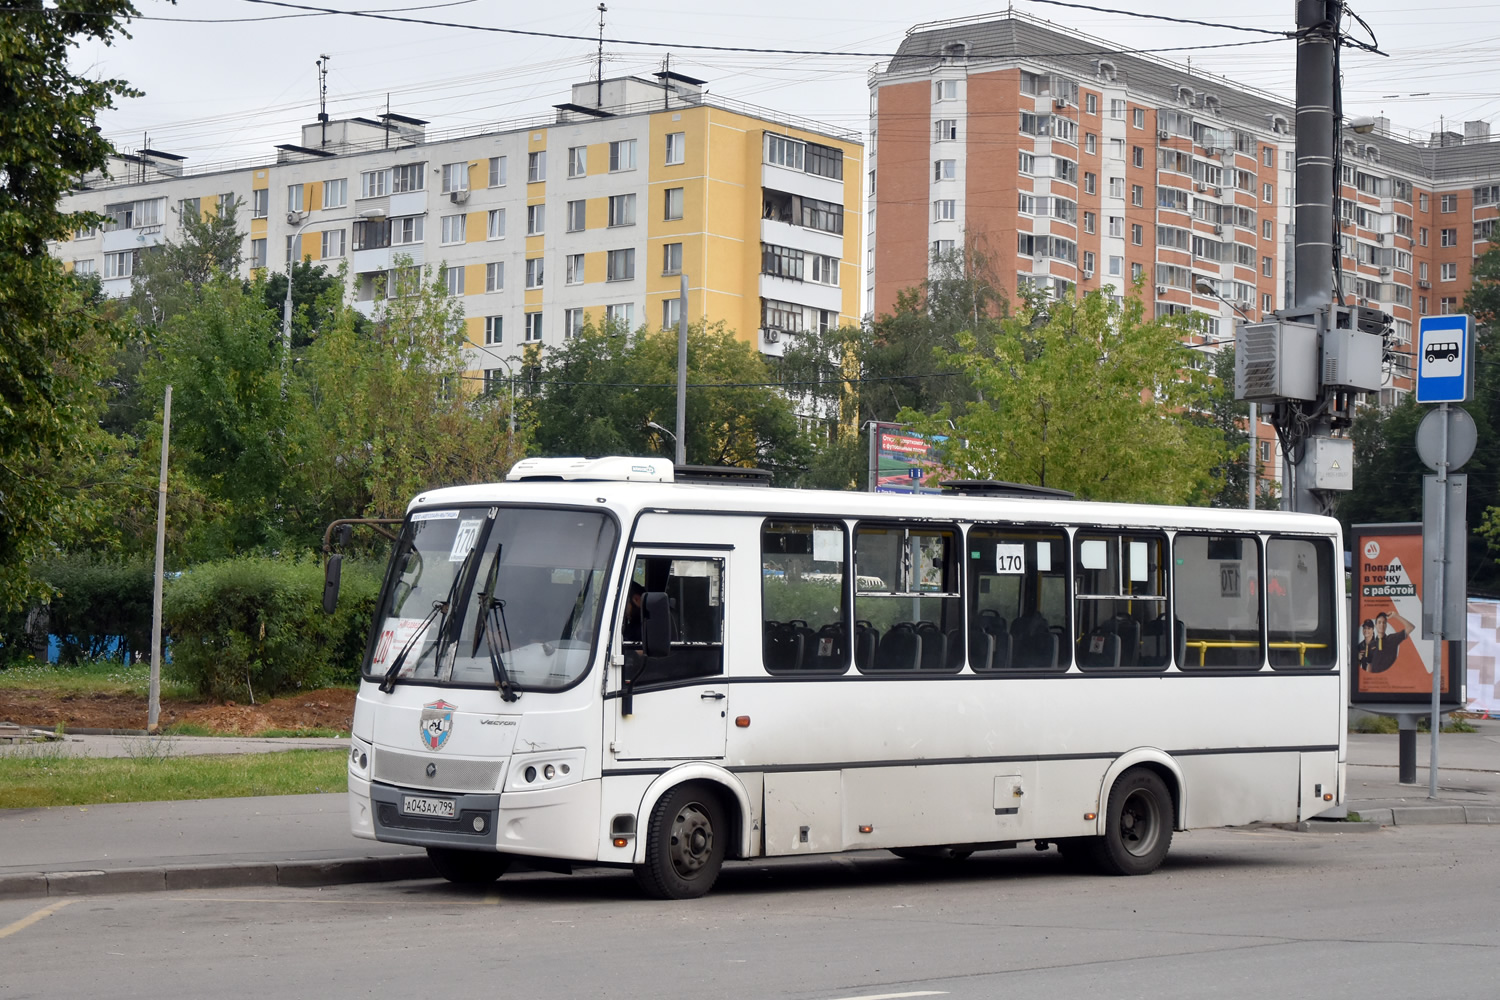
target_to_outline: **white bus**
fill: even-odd
[[[355,711],[349,777],[352,833],[360,837],[426,847],[439,874],[454,881],[492,881],[517,857],[545,870],[592,864],[632,868],[647,893],[681,899],[708,892],[725,860],[887,849],[905,857],[955,857],[1035,840],[1115,874],[1147,874],[1163,861],[1175,829],[1304,820],[1343,802],[1347,685],[1341,534],[1336,520],[1309,515],[1095,503],[968,483],[942,497],[786,490],[679,473],[664,459],[526,459],[502,483],[432,490],[411,502],[379,599]]]

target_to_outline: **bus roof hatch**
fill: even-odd
[[[506,481],[616,481],[670,483],[674,481],[673,464],[666,459],[622,456],[611,456],[598,458],[529,458],[516,463],[506,475]]]

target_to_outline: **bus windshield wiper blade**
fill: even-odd
[[[392,693],[396,679],[410,651],[431,624],[433,620],[441,614],[446,617],[448,606],[448,601],[435,602],[432,609],[418,628],[406,642],[384,675],[378,689],[384,693]]]
[[[520,695],[514,688],[504,664],[500,648],[502,634],[508,639],[508,629],[504,621],[504,601],[498,599],[488,598],[488,606],[481,611],[484,617],[484,633],[496,686],[505,702],[513,702],[519,699]],[[500,622],[501,633],[497,634],[495,623],[498,618]]]

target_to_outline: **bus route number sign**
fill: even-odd
[[[1020,575],[1025,573],[1024,544],[996,544],[996,563],[995,570],[997,574]]]

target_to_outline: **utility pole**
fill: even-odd
[[[160,706],[160,672],[162,652],[163,586],[164,574],[164,543],[166,512],[168,462],[168,447],[170,432],[172,387],[168,385],[165,390],[160,462],[158,507],[153,590],[152,641],[149,681],[147,730],[154,734],[158,729]]]
[[[678,360],[675,435],[675,464],[680,467],[686,465],[686,431],[685,427],[688,319],[688,275],[684,272],[680,278],[680,300],[678,331]]]

